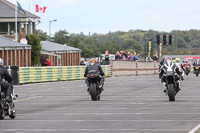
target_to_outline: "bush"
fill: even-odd
[[[31,51],[31,65],[34,66],[36,64],[40,64],[41,52],[41,48],[40,41],[41,41],[39,37],[35,35],[27,35],[28,44],[32,46]]]

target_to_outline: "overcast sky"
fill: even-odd
[[[78,33],[82,32],[87,36],[91,31],[91,34],[96,33],[100,33],[105,34],[109,32],[122,31],[137,30],[135,29],[147,30],[151,29],[161,31],[169,32],[172,30],[179,30],[200,29],[200,0],[17,0],[21,5],[23,9],[29,11],[29,5],[30,7],[30,12],[35,14],[40,17],[42,22],[37,27],[37,28],[49,33],[49,21],[57,18],[57,22],[54,22],[51,26],[51,34],[53,34],[57,31],[66,29],[69,33]],[[38,4],[40,6],[46,6],[47,8],[46,13],[35,13],[35,4]],[[15,0],[7,0],[13,3],[15,3]]]

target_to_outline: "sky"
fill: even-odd
[[[22,8],[40,17],[42,22],[35,27],[38,29],[40,29],[49,34],[49,21],[56,19],[58,21],[51,23],[51,34],[54,34],[60,30],[66,30],[70,33],[76,33],[78,34],[82,32],[86,35],[95,33],[101,34],[105,34],[110,32],[123,31],[135,30],[139,29],[144,30],[148,30],[152,29],[158,31],[170,32],[172,30],[181,30],[200,29],[200,0],[17,0],[20,4]],[[40,6],[46,6],[47,8],[45,13],[35,13],[35,4],[38,4]],[[16,0],[7,0],[15,4]]]

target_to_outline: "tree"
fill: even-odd
[[[187,48],[188,47],[186,41],[182,38],[179,37],[177,40],[177,44],[178,48]]]
[[[68,32],[65,30],[59,30],[59,31],[55,33],[54,42],[61,44],[67,44],[68,42],[69,36],[69,32]]]
[[[27,35],[28,44],[32,46],[31,51],[31,64],[32,66],[36,64],[40,64],[41,52],[41,48],[40,41],[41,41],[39,37],[35,35],[31,34],[33,35]]]
[[[136,51],[137,53],[143,50],[143,48],[141,44],[133,39],[128,39],[123,41],[121,46],[123,47],[121,48],[128,49],[132,49]]]
[[[42,30],[37,30],[37,32],[36,30],[37,34],[39,37],[41,41],[46,41],[48,38],[47,32],[43,32]]]

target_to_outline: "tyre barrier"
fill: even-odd
[[[19,70],[19,84],[29,83],[40,82],[55,81],[59,81],[64,80],[62,81],[69,80],[76,80],[85,79],[84,74],[86,66],[63,66],[61,67],[57,66],[59,67],[20,67]],[[105,73],[105,76],[108,77],[109,77],[111,73],[110,69],[110,65],[102,65],[102,68]]]

